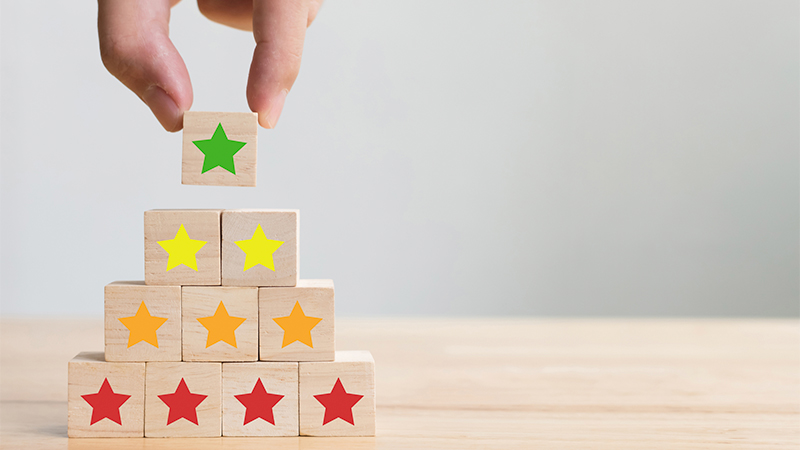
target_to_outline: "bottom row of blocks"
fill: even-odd
[[[375,436],[375,406],[374,361],[370,353],[365,351],[337,351],[333,362],[254,362],[232,363],[184,362],[105,362],[103,352],[78,354],[69,364],[69,402],[68,435],[74,437],[195,437],[232,436]]]

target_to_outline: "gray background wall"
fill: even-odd
[[[798,316],[799,233],[800,14],[797,1],[414,1],[328,0],[308,34],[301,74],[288,100],[277,130],[260,130],[257,189],[180,186],[180,134],[166,134],[139,100],[103,70],[97,49],[95,2],[3,2],[0,113],[1,150],[0,286],[2,314],[102,314],[102,287],[111,280],[143,278],[143,210],[155,208],[242,207],[301,209],[301,276],[335,279],[338,313],[345,315],[514,315]],[[205,21],[190,1],[174,8],[171,34],[186,61],[194,84],[195,110],[247,111],[244,90],[253,45],[252,36]]]

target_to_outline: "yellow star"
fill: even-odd
[[[200,318],[196,319],[208,330],[208,334],[206,348],[220,341],[224,341],[237,349],[235,334],[235,330],[247,319],[243,318],[230,316],[222,302],[220,302],[214,316]]]
[[[240,249],[246,253],[246,257],[243,272],[259,264],[274,271],[273,253],[285,242],[281,241],[267,239],[259,223],[251,239],[236,241],[235,242]]]
[[[177,266],[183,264],[197,271],[196,253],[208,242],[206,241],[190,239],[182,223],[174,239],[169,240],[157,241],[162,248],[169,253],[168,263],[166,271],[168,271]]]
[[[130,331],[128,343],[128,348],[142,341],[144,341],[158,348],[157,331],[168,319],[167,318],[151,316],[144,302],[142,301],[135,316],[122,318],[117,319]]]
[[[282,348],[296,341],[300,341],[313,349],[311,331],[323,318],[319,318],[306,316],[298,302],[296,302],[290,315],[286,317],[272,318],[284,331],[284,335]]]

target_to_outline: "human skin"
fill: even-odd
[[[148,106],[163,127],[172,133],[183,128],[183,113],[191,107],[193,95],[189,74],[182,58],[169,38],[170,9],[181,0],[98,0],[98,29],[101,54],[105,67]],[[198,6],[202,14],[212,21],[246,31],[252,31],[256,44],[250,69],[246,93],[251,110],[258,113],[259,124],[266,128],[273,128],[279,119],[285,99],[299,72],[306,29],[313,21],[323,0],[198,0]]]

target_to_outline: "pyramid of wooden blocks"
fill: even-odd
[[[184,116],[182,167],[182,185],[256,186],[257,133],[258,132],[257,113],[198,112],[187,111]]]
[[[202,437],[225,436],[375,436],[375,402],[374,361],[370,353],[335,351],[334,302],[334,281],[298,279],[298,210],[154,210],[145,212],[145,281],[118,281],[105,286],[105,353],[81,353],[69,362],[69,437]]]

